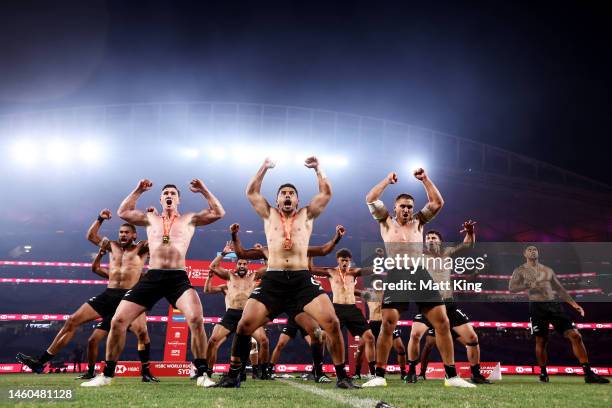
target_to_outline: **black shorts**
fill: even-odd
[[[418,268],[414,274],[403,270],[389,271],[384,283],[391,284],[399,284],[404,281],[413,282],[415,286],[415,290],[392,290],[385,286],[383,297],[382,309],[396,309],[400,313],[408,309],[411,301],[415,303],[420,310],[424,310],[444,303],[438,290],[419,290],[421,280],[425,282],[433,280],[430,275],[424,268]]]
[[[370,329],[366,319],[360,309],[354,304],[338,304],[334,303],[333,306],[340,323],[341,327],[345,327],[348,329],[352,336],[362,336],[364,332]]]
[[[383,323],[379,320],[373,320],[369,321],[369,327],[372,331],[376,340],[377,340],[379,335],[382,324]],[[401,328],[397,325],[396,328],[393,332],[393,338],[394,340],[401,337]]]
[[[286,271],[270,270],[265,273],[259,286],[254,289],[250,297],[264,304],[268,310],[268,316],[271,320],[285,311],[291,317],[296,315],[303,311],[304,306],[320,295],[325,293],[317,280],[307,270],[295,271]]]
[[[243,313],[243,309],[234,309],[230,308],[226,310],[226,311],[219,324],[223,327],[230,331],[230,333],[234,333],[241,318]]]
[[[456,303],[452,300],[445,300],[446,311],[451,329],[451,334],[454,339],[460,338],[460,335],[452,329],[455,327],[461,326],[470,322],[469,317],[462,311],[458,308]],[[428,327],[427,335],[435,337],[435,330],[424,314],[417,314],[413,320],[426,324]]]
[[[529,305],[530,314],[531,330],[532,335],[539,336],[547,336],[549,332],[549,324],[552,324],[556,332],[563,335],[568,330],[575,329],[575,325],[565,312],[560,302],[531,302]]]
[[[176,302],[181,295],[186,291],[192,288],[186,270],[171,269],[167,270],[161,269],[152,269],[147,272],[135,286],[126,293],[123,299],[143,306],[149,311],[161,298],[165,298],[176,309]]]
[[[100,294],[89,299],[87,302],[103,319],[108,318],[108,326],[110,329],[110,322],[120,302],[128,291],[127,289],[113,288],[108,288]]]
[[[298,325],[292,317],[291,316],[288,320],[287,324],[281,329],[281,333],[286,335],[293,339],[296,337],[298,331],[300,332],[303,338],[304,338],[309,335],[308,332]]]

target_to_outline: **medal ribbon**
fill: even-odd
[[[163,230],[163,242],[165,243],[169,241],[169,234],[173,224],[177,216],[176,214],[173,214],[168,225],[166,216],[162,214]]]
[[[297,213],[287,219],[282,212],[277,210],[280,216],[282,225],[283,227],[285,240],[284,241],[283,246],[285,250],[290,250],[293,244],[291,238],[291,232],[293,223]]]

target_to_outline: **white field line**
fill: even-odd
[[[374,408],[379,401],[369,398],[359,398],[355,396],[344,395],[344,390],[331,391],[326,389],[317,388],[313,386],[286,380],[278,380],[281,382],[304,391],[320,396],[324,398],[349,405],[355,408]],[[359,393],[359,390],[348,391],[354,393]]]

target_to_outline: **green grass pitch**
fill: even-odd
[[[453,389],[443,387],[441,380],[432,380],[406,385],[396,376],[388,376],[388,387],[356,390],[336,390],[333,382],[329,384],[318,384],[301,380],[263,381],[249,379],[240,389],[207,389],[196,387],[195,383],[185,378],[169,377],[161,378],[162,382],[158,384],[140,382],[140,378],[116,378],[111,386],[94,389],[80,388],[73,375],[65,374],[36,375],[31,374],[0,374],[0,390],[4,391],[0,406],[55,406],[80,407],[107,406],[119,408],[140,406],[147,407],[247,407],[251,408],[314,407],[374,407],[376,401],[382,400],[396,407],[520,407],[545,408],[568,407],[612,407],[612,385],[586,385],[581,377],[551,376],[550,384],[540,384],[535,376],[505,376],[502,381],[491,385],[482,385],[475,389]],[[19,403],[7,400],[6,389],[27,388],[73,388],[76,400],[68,402],[35,402]]]

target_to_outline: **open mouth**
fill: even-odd
[[[290,199],[288,199],[284,201],[284,206],[291,206],[292,203]]]
[[[166,204],[168,205],[172,205],[172,200],[170,199],[166,199]]]

